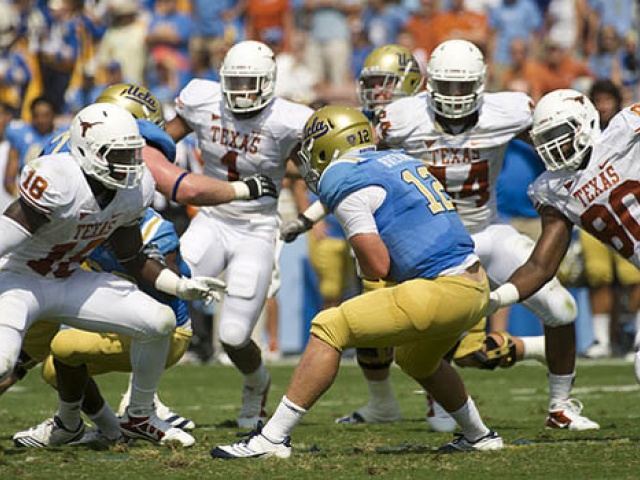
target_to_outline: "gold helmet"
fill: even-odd
[[[377,112],[385,105],[399,98],[416,94],[422,87],[423,79],[419,64],[409,49],[401,45],[391,44],[376,48],[366,58],[357,82],[357,92],[363,110]]]
[[[316,111],[307,121],[303,129],[302,145],[299,153],[303,177],[308,186],[313,192],[317,193],[317,184],[322,173],[333,160],[352,150],[362,151],[375,150],[375,143],[371,125],[366,117],[358,110],[350,107],[338,106],[326,106]]]
[[[158,100],[148,89],[141,85],[126,83],[118,83],[110,86],[104,89],[97,99],[95,103],[109,103],[119,105],[131,113],[136,118],[150,121],[163,129],[165,123],[162,106]]]

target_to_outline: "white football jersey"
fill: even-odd
[[[314,111],[308,107],[275,97],[271,103],[255,116],[244,118],[236,116],[226,110],[220,84],[210,80],[194,79],[180,93],[176,103],[177,114],[196,132],[204,166],[204,174],[223,181],[235,181],[260,173],[271,177],[280,191],[289,155],[300,139],[304,124]],[[208,208],[219,215],[248,219],[265,215],[276,216],[277,199],[265,196],[253,201],[237,201]]]
[[[22,171],[19,187],[21,199],[35,210],[50,219],[15,250],[0,259],[0,269],[51,278],[66,278],[76,270],[92,250],[102,243],[119,227],[137,224],[152,200],[155,184],[151,175],[146,169],[140,185],[134,189],[118,189],[112,201],[103,209],[99,206],[79,165],[68,152],[37,158],[28,163]]]
[[[376,128],[380,139],[392,148],[402,148],[409,154],[424,161],[430,171],[444,186],[453,199],[457,210],[466,228],[472,233],[480,231],[497,219],[496,185],[497,178],[501,170],[505,151],[510,140],[531,125],[533,102],[526,94],[515,92],[485,93],[476,125],[459,135],[454,135],[444,132],[435,121],[434,113],[427,105],[427,93],[401,99],[388,105],[382,113]]]
[[[640,268],[640,171],[638,164],[640,157],[640,103],[620,111],[611,121],[608,127],[596,141],[587,166],[581,170],[571,172],[567,171],[543,172],[529,188],[529,195],[539,208],[545,205],[549,205],[562,212],[565,216]]]

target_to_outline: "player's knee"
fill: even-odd
[[[381,370],[389,368],[393,360],[393,348],[357,348],[356,353],[357,361],[361,368],[371,370]]]
[[[86,363],[86,359],[88,342],[79,342],[72,329],[67,330],[61,330],[53,339],[50,344],[51,352],[51,356],[65,365],[74,366],[78,366]],[[52,365],[54,361],[47,359]],[[55,371],[53,375],[55,376]]]
[[[547,311],[541,318],[545,326],[552,327],[557,327],[570,324],[575,321],[577,314],[577,305],[575,300],[571,294],[560,284],[558,280],[554,278],[545,288],[548,292],[547,297]]]
[[[250,339],[250,335],[251,333],[248,326],[240,324],[239,322],[226,322],[220,325],[220,328],[218,333],[220,342],[224,344],[228,348],[237,349],[246,346]]]
[[[173,331],[176,325],[176,317],[174,311],[169,306],[158,304],[157,308],[153,315],[149,316],[150,320],[147,324],[147,327],[144,333],[146,337],[156,337],[168,335]]]

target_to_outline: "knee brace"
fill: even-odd
[[[357,362],[361,368],[371,370],[382,370],[388,368],[391,364],[393,360],[394,352],[393,348],[389,347],[390,348],[357,348],[356,352],[357,356]]]
[[[567,325],[573,323],[577,316],[577,306],[574,298],[560,283],[555,277],[536,295],[545,294],[546,311],[540,312],[537,308],[535,312],[540,317],[545,326],[552,327],[557,327]]]
[[[224,348],[239,349],[249,344],[251,332],[248,326],[240,322],[227,321],[220,325],[218,334],[220,342],[226,347]]]
[[[506,332],[492,332],[485,337],[482,350],[473,352],[473,356],[480,364],[480,369],[486,369],[493,370],[497,367],[507,368],[513,366],[516,362],[516,347],[510,335]],[[502,340],[500,345],[493,335],[499,336]]]

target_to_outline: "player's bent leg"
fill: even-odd
[[[358,363],[361,368],[366,379],[370,393],[369,403],[346,416],[336,419],[336,423],[350,425],[362,423],[388,423],[400,420],[402,416],[397,402],[394,396],[389,379],[389,369],[393,359],[393,348],[357,348],[356,353]]]

